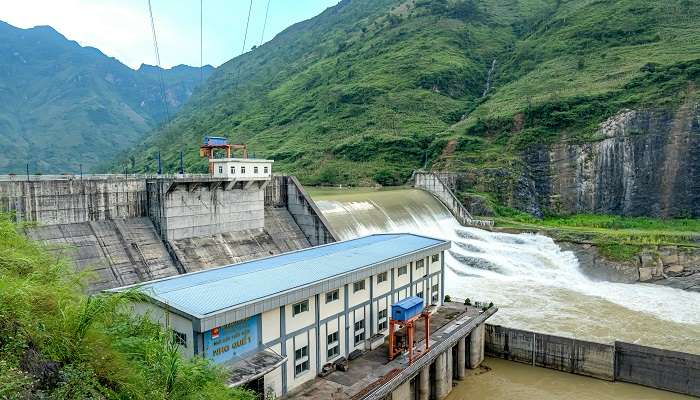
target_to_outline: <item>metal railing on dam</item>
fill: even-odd
[[[494,226],[494,221],[473,218],[470,213],[457,197],[449,186],[438,173],[423,171],[414,171],[412,178],[414,187],[427,191],[434,195],[438,200],[444,204],[447,208],[462,225],[483,228],[490,228]]]
[[[616,341],[612,344],[599,343],[494,325],[486,324],[485,352],[487,356],[499,358],[551,369],[612,381],[622,381],[693,396],[700,396],[700,355],[678,352]]]

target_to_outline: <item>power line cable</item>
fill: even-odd
[[[161,96],[166,116],[166,122],[170,122],[170,116],[169,109],[166,98],[165,89],[165,85],[159,52],[156,30],[152,9],[151,0],[147,0],[148,2],[149,14],[152,32],[153,41],[156,60],[156,64],[158,68]]]
[[[253,0],[250,0],[248,14],[246,23],[246,27],[244,33],[244,37],[242,50],[240,56],[245,52],[245,47],[247,39],[247,36],[249,25],[251,14]],[[238,88],[241,66],[242,62],[239,58],[234,81],[234,88]]]
[[[263,44],[265,32],[269,9],[270,3],[271,0],[268,0],[267,4],[266,9],[263,27],[262,30],[260,45],[262,45]]]
[[[245,47],[247,38],[247,36],[249,25],[251,14],[253,0],[250,0],[248,13],[245,31],[244,35],[243,45],[241,53],[242,55],[245,51]]]

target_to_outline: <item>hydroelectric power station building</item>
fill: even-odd
[[[356,239],[319,246],[256,260],[162,279],[134,286],[148,296],[150,303],[134,305],[137,312],[146,314],[172,329],[186,356],[201,356],[225,367],[231,372],[229,383],[233,385],[248,384],[281,395],[316,377],[324,365],[350,355],[357,350],[371,350],[375,343],[382,344],[388,332],[391,304],[410,296],[422,298],[425,304],[441,305],[444,295],[444,251],[451,247],[448,241],[410,234],[377,234]]]

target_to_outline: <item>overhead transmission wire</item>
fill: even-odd
[[[249,8],[247,18],[244,34],[243,47],[242,45],[241,56],[245,52],[245,48],[247,39],[247,35],[251,16],[252,6],[253,0],[250,0],[249,4]],[[237,88],[239,80],[242,61],[239,58],[234,81],[234,88]]]
[[[271,0],[268,0],[267,4],[266,9],[263,27],[261,36],[260,45],[262,45],[263,44],[265,32],[269,9],[270,3]]]
[[[245,51],[245,48],[246,44],[247,36],[249,25],[251,15],[252,7],[253,0],[250,0],[248,13],[246,25],[244,35],[243,45],[241,53],[242,55]]]
[[[166,116],[166,123],[170,121],[170,116],[169,109],[166,98],[165,89],[165,85],[159,52],[156,30],[152,9],[151,0],[147,0],[148,4],[150,21],[151,25],[153,42],[156,60],[156,64],[158,68],[159,74],[159,78],[161,97],[163,104]]]
[[[200,0],[200,84],[203,83],[203,0]]]

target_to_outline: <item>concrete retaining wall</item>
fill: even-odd
[[[337,235],[316,205],[306,193],[297,179],[293,176],[274,176],[272,180],[267,186],[265,190],[265,205],[269,207],[286,207],[289,212],[312,246],[335,242],[339,240]]]
[[[254,186],[248,189],[232,189],[226,190],[223,186],[205,184],[192,189],[192,185],[179,185],[166,181],[154,181],[148,183],[148,194],[149,212],[155,224],[164,238],[168,240],[176,240],[186,238],[209,236],[227,232],[233,232],[255,230],[262,230],[264,226],[264,191],[258,187]]]
[[[14,212],[18,221],[31,221],[46,225],[57,224],[74,223],[146,216],[146,187],[144,178],[115,176],[109,177],[87,177],[83,179],[79,177],[56,177],[56,179],[18,180],[0,180],[0,211]]]
[[[694,396],[700,397],[700,356],[696,355],[659,349],[621,342],[615,342],[615,376],[617,380],[623,381]]]
[[[494,325],[486,325],[486,353],[490,356],[512,360],[546,368],[559,370],[606,380],[614,381],[614,368],[615,346],[531,332]]]
[[[620,342],[612,344],[604,344],[487,324],[485,350],[488,356],[506,359],[541,367],[564,371],[611,381],[617,380],[700,397],[700,355],[696,355]]]

